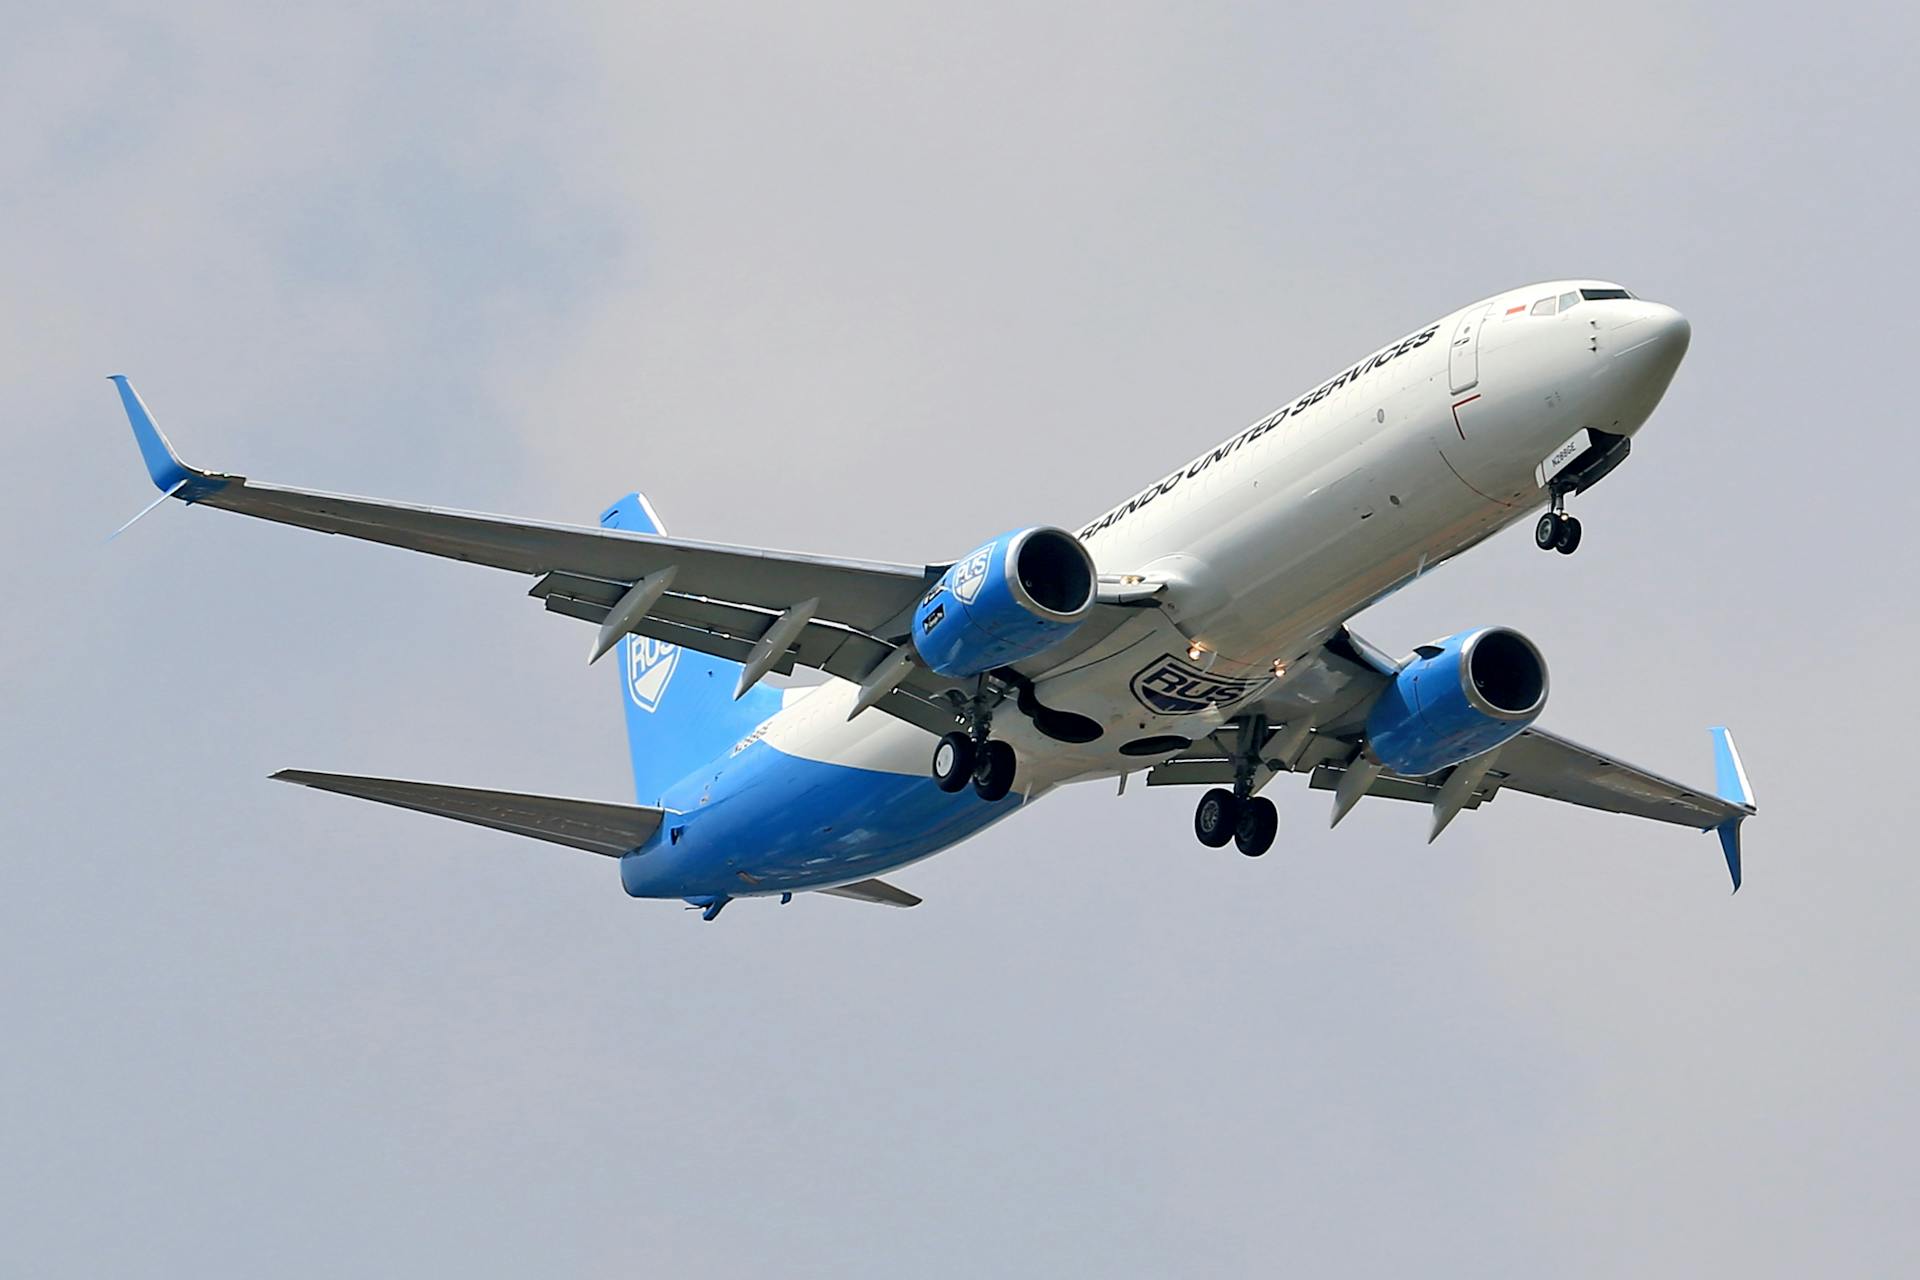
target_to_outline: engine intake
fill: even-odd
[[[1505,743],[1527,728],[1543,710],[1548,690],[1547,666],[1533,643],[1509,628],[1494,627],[1465,632],[1419,649],[1375,703],[1366,724],[1367,743],[1374,756],[1395,773],[1409,777],[1426,777]]]
[[[924,663],[936,673],[955,678],[971,676],[1037,655],[1065,639],[1091,612],[1097,591],[1097,575],[1092,559],[1078,539],[1065,530],[1043,526],[1019,530],[991,541],[953,564],[917,606],[914,615],[914,641]]]

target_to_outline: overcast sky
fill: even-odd
[[[1920,1264],[1914,841],[1905,760],[1917,699],[1903,659],[1920,641],[1911,544],[1915,20],[1906,6],[1409,6],[1290,18],[1247,6],[738,6],[9,6],[0,51],[0,547],[8,620],[0,629],[0,1271],[22,1275],[465,1275],[1894,1274]],[[1531,634],[1553,666],[1549,727],[1686,779],[1712,780],[1708,724],[1735,727],[1761,804],[1735,899],[1712,837],[1505,796],[1425,846],[1426,812],[1376,800],[1329,833],[1326,795],[1280,781],[1281,843],[1260,862],[1194,844],[1189,791],[1081,787],[895,878],[927,901],[907,913],[829,899],[738,903],[712,927],[672,904],[627,900],[606,860],[265,781],[289,765],[628,799],[613,676],[583,667],[588,628],[543,613],[511,576],[170,505],[109,546],[104,536],[152,496],[105,374],[129,373],[189,461],[280,482],[588,523],[611,497],[641,486],[679,534],[890,560],[947,559],[1006,526],[1083,520],[1401,332],[1495,289],[1576,273],[1613,278],[1693,319],[1693,351],[1627,465],[1575,504],[1587,531],[1578,557],[1540,556],[1516,528],[1360,620],[1388,650],[1494,621]]]

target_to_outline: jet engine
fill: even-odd
[[[1377,700],[1369,714],[1365,733],[1371,753],[1393,772],[1408,777],[1426,777],[1503,744],[1527,728],[1543,710],[1548,690],[1546,663],[1532,643],[1513,629],[1493,627],[1464,632],[1421,648]]]
[[[928,668],[942,676],[965,678],[1037,655],[1068,637],[1092,610],[1098,577],[1090,555],[1075,535],[1055,527],[1032,527],[1001,536],[953,563],[915,609],[913,631],[915,646]]]

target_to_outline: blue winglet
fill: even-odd
[[[1719,836],[1731,878],[1733,892],[1737,893],[1741,885],[1742,873],[1740,827],[1745,818],[1733,818],[1723,823],[1714,829]]]
[[[1748,813],[1728,819],[1714,828],[1720,839],[1735,892],[1740,888],[1742,876],[1740,828],[1743,821],[1755,808],[1754,798],[1737,748],[1729,731],[1722,726],[1711,729],[1714,742],[1716,763],[1716,790],[1721,798],[1746,809]]]
[[[1751,810],[1756,806],[1742,762],[1729,730],[1724,727],[1711,728],[1715,749],[1717,791],[1721,798]]]
[[[116,386],[129,419],[137,443],[154,485],[165,494],[179,488],[186,482],[196,477],[197,473],[183,463],[159,428],[139,395],[124,375],[113,375],[109,378]]]

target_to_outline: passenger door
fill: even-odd
[[[1457,394],[1473,388],[1478,382],[1478,352],[1481,330],[1492,310],[1490,305],[1469,312],[1460,319],[1453,334],[1449,351],[1450,389]]]

